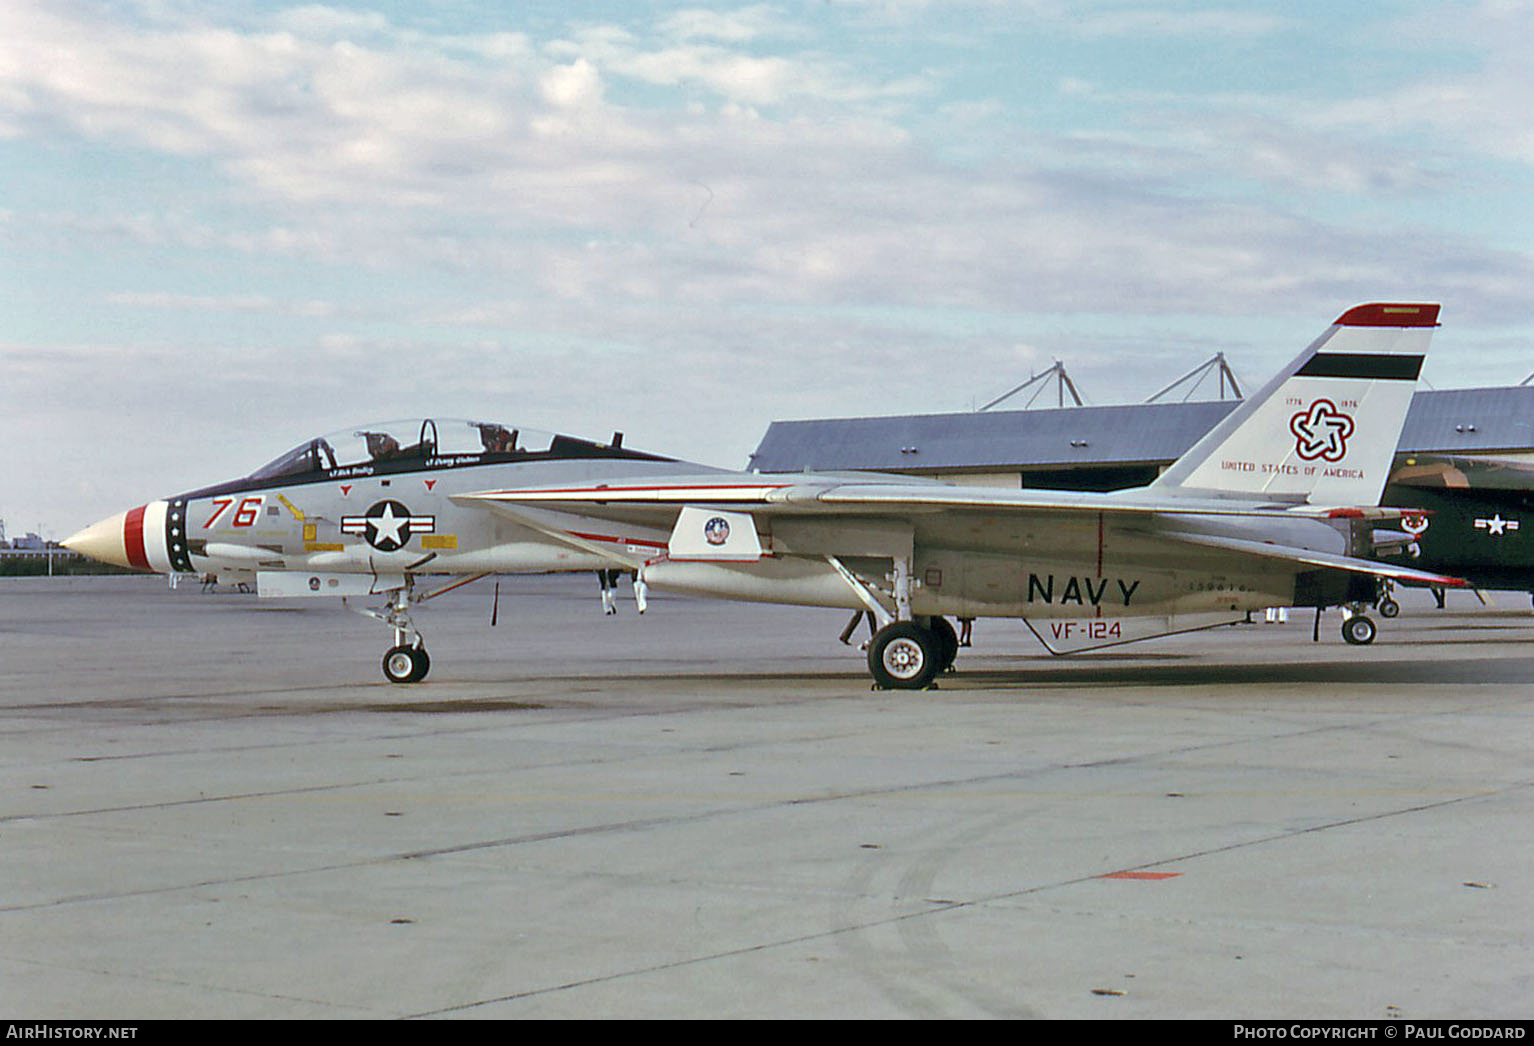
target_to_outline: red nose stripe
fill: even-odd
[[[140,506],[129,511],[126,515],[124,526],[124,541],[126,554],[130,564],[136,568],[147,569],[150,565],[145,551],[143,525],[146,506]]]

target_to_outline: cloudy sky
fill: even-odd
[[[0,510],[11,534],[37,529],[55,537],[142,501],[246,472],[309,436],[363,422],[424,415],[485,418],[603,438],[621,428],[629,446],[739,467],[772,419],[972,410],[1061,358],[1092,403],[1138,401],[1219,350],[1255,385],[1352,303],[1384,299],[1443,301],[1443,322],[1425,376],[1437,388],[1516,384],[1534,370],[1527,306],[1534,283],[1534,87],[1523,52],[1534,35],[1534,4],[1517,0],[1447,3],[842,0],[776,4],[451,0],[360,0],[296,6],[250,0],[4,0],[0,20]]]

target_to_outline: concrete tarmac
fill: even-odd
[[[15,1019],[700,1017],[967,1018],[1528,1018],[1534,1015],[1534,626],[1527,595],[1499,594],[1490,610],[1461,592],[1440,612],[1419,592],[1366,649],[1342,644],[1334,612],[1313,644],[1309,616],[1061,660],[1048,657],[1017,622],[981,621],[956,673],[931,692],[872,692],[859,654],[836,643],[845,614],[657,596],[641,619],[624,582],[619,616],[602,617],[595,577],[501,579],[498,625],[490,627],[492,584],[481,581],[417,614],[434,660],[426,683],[392,687],[380,675],[387,630],[328,601],[272,602],[148,577],[0,580],[0,1015]]]

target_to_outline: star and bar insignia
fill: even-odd
[[[362,516],[342,516],[340,528],[343,533],[363,536],[369,545],[381,552],[390,552],[403,548],[413,535],[434,533],[435,529],[435,515],[413,515],[403,503],[392,500],[384,500],[371,505]]]

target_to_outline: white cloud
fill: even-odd
[[[211,229],[133,215],[140,238],[378,265],[437,264],[463,271],[486,266],[561,296],[669,297],[702,301],[1011,303],[1021,294],[1044,309],[1099,308],[1081,288],[1111,269],[1148,302],[1197,296],[1209,271],[1225,272],[1239,298],[1244,269],[1283,268],[1272,256],[1292,246],[1281,230],[1295,223],[1270,205],[1197,205],[1179,187],[1215,176],[1292,191],[1408,194],[1437,187],[1441,175],[1361,132],[1378,117],[1366,99],[1288,115],[1280,98],[1114,92],[1068,77],[1071,96],[1137,113],[1137,125],[1105,135],[1032,136],[1027,153],[979,168],[947,168],[879,104],[909,89],[906,79],[858,78],[842,62],[792,50],[755,55],[736,45],[792,35],[779,13],[761,6],[725,15],[687,9],[662,20],[650,42],[625,27],[589,27],[541,48],[516,35],[504,61],[485,61],[464,35],[434,40],[375,15],[308,6],[280,13],[271,32],[103,23],[18,4],[5,16],[3,97],[23,97],[8,117],[37,135],[62,126],[102,143],[121,142],[211,159],[240,184],[266,194],[280,218],[265,228]],[[618,98],[618,85],[636,82],[740,103],[665,109]],[[949,107],[976,122],[1006,120],[1007,112],[984,100]],[[1098,23],[1164,17],[1159,11],[1106,9],[1091,15]],[[1187,32],[1240,16],[1217,12],[1185,17]],[[1062,172],[1085,167],[1096,172],[1069,192]],[[594,248],[571,247],[570,232],[590,234]]]
[[[801,12],[786,8],[682,9],[651,23],[442,33],[368,12],[305,6],[237,25],[191,7],[178,20],[16,0],[0,8],[0,131],[15,156],[103,158],[69,204],[11,194],[0,232],[52,269],[24,287],[36,305],[11,305],[38,330],[54,330],[49,274],[80,281],[61,332],[1,350],[7,407],[23,396],[30,424],[66,416],[81,424],[113,402],[231,404],[268,415],[262,433],[426,412],[490,415],[597,434],[624,426],[636,445],[735,465],[772,417],[941,409],[996,395],[1057,354],[1104,400],[1150,391],[1198,360],[1154,372],[1121,335],[1083,334],[1073,317],[1125,317],[1181,336],[1175,316],[1329,316],[1375,295],[1443,297],[1450,321],[1519,322],[1534,264],[1517,242],[1471,237],[1417,204],[1457,201],[1487,155],[1516,166],[1532,159],[1520,118],[1529,100],[1511,43],[1461,44],[1484,57],[1350,96],[1241,93],[1182,77],[1177,88],[1130,86],[1116,69],[1060,66],[1038,99],[966,85],[970,68],[926,67],[920,32],[953,9],[970,18],[953,33],[1036,24],[1095,44],[1127,31],[1196,35],[1231,29],[1249,43],[1276,28],[1261,17],[1211,11],[1170,27],[1142,25],[1150,9],[1097,5],[1072,30],[1061,5],[868,6],[855,15],[887,32],[879,47],[840,49]],[[974,43],[1010,80],[1010,38]],[[180,485],[168,461],[150,492]],[[23,439],[29,423],[15,410],[5,433]]]
[[[1174,8],[1121,8],[1076,15],[1065,22],[1072,30],[1088,37],[1103,36],[1145,38],[1188,36],[1218,39],[1259,36],[1274,32],[1291,23],[1289,18],[1241,9],[1213,10],[1192,10]]]
[[[544,73],[540,81],[540,88],[543,98],[557,108],[588,108],[601,103],[603,90],[600,74],[592,64],[584,59],[578,59],[569,64],[556,66]]]
[[[341,311],[332,303],[314,299],[293,302],[283,301],[260,294],[216,296],[155,292],[113,292],[102,297],[107,304],[137,308],[203,312],[232,312],[287,315],[314,318],[335,316]]]
[[[803,30],[789,22],[778,9],[763,4],[730,11],[718,11],[701,8],[685,9],[664,17],[658,25],[662,33],[683,40],[707,39],[736,44],[743,44],[766,37],[779,38],[804,36]]]

